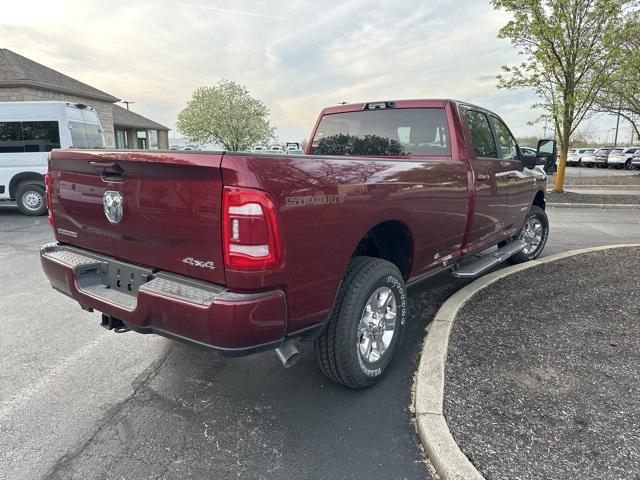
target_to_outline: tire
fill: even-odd
[[[631,162],[631,160],[627,160],[624,167],[627,170],[633,170],[634,168],[634,167]]]
[[[509,258],[509,262],[513,264],[518,264],[533,260],[539,257],[544,249],[548,238],[549,228],[549,222],[545,210],[535,205],[531,207],[531,208],[518,239],[525,239],[528,233],[527,228],[528,230],[529,225],[533,225],[537,222],[541,226],[540,239],[535,248],[529,251],[526,249],[521,251]]]
[[[33,183],[25,182],[19,184],[16,190],[16,201],[18,209],[25,215],[32,216],[40,216],[47,213],[47,205],[44,186],[38,183]]]
[[[315,340],[315,352],[321,370],[329,378],[350,388],[357,389],[367,388],[378,382],[385,374],[401,339],[407,315],[407,296],[403,278],[396,266],[385,260],[369,257],[355,257],[350,262],[337,295],[327,326],[321,335]],[[367,304],[372,301],[376,304],[388,297],[384,307],[377,311],[367,310]],[[391,306],[395,302],[395,316],[392,329],[389,328],[391,318],[378,316],[383,312],[394,312]],[[382,334],[392,332],[386,345]],[[374,344],[381,353],[376,360]],[[386,328],[379,330],[380,326],[384,324],[384,318],[387,318]],[[380,342],[387,347],[382,350]]]
[[[593,168],[594,166],[594,164],[587,164],[586,166],[589,168]]]

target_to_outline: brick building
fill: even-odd
[[[104,130],[105,144],[107,148],[153,149],[168,149],[168,128],[160,124],[115,104],[119,99],[107,93],[90,86],[6,49],[0,49],[0,101],[26,101],[57,100],[83,104],[93,107],[97,112]]]

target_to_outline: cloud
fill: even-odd
[[[245,85],[271,108],[272,119],[284,140],[289,137],[300,138],[307,136],[320,109],[334,103],[407,98],[458,98],[491,108],[500,113],[519,136],[539,129],[526,124],[539,115],[528,107],[536,100],[528,91],[498,91],[495,78],[502,64],[517,61],[518,57],[509,42],[495,38],[499,29],[507,20],[504,14],[494,11],[488,2],[443,0],[390,2],[379,0],[327,0],[320,2],[297,0],[186,0],[111,0],[108,10],[100,0],[25,0],[3,6],[0,28],[3,46],[123,99],[135,101],[134,110],[174,129],[177,113],[183,108],[195,88],[227,78]]]

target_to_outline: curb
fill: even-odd
[[[580,208],[603,209],[635,209],[640,208],[640,204],[605,204],[583,203],[546,203],[546,206],[550,207],[559,208]]]
[[[446,359],[451,328],[459,309],[477,293],[498,280],[512,274],[537,266],[580,254],[615,248],[639,247],[640,244],[621,244],[579,249],[561,253],[502,269],[479,278],[455,293],[439,309],[430,325],[426,339],[424,343],[416,376],[415,389],[415,413],[418,435],[441,480],[484,480],[483,476],[473,465],[460,449],[450,431],[443,410]]]

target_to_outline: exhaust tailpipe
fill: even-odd
[[[300,353],[293,340],[290,340],[285,342],[274,350],[285,368],[292,367],[299,359]]]

